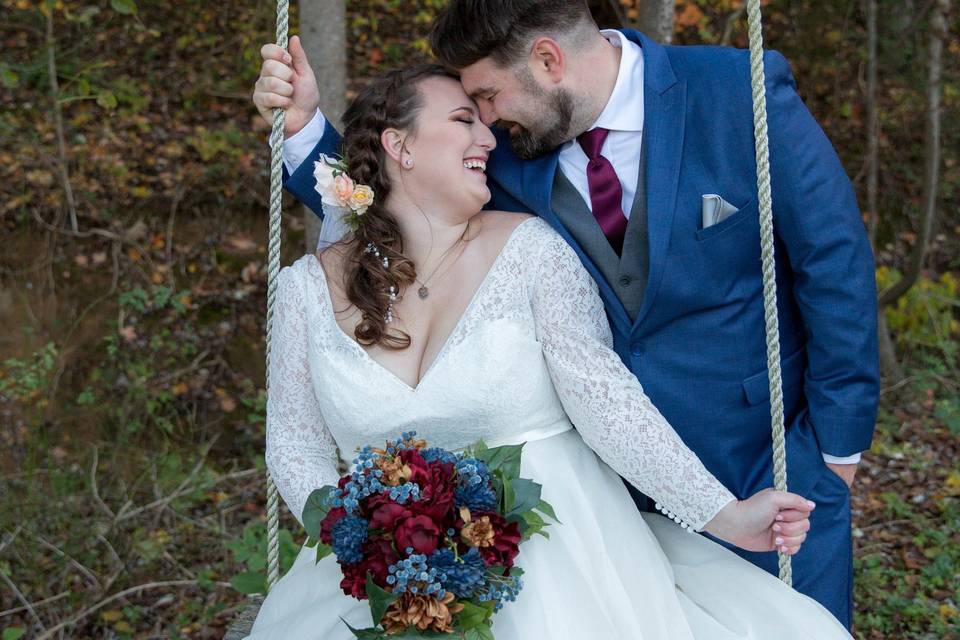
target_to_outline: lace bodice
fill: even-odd
[[[531,431],[545,432],[572,421],[586,443],[614,470],[658,503],[677,521],[699,530],[735,497],[708,472],[647,398],[639,382],[611,348],[611,334],[596,286],[571,248],[543,221],[531,217],[515,229],[438,355],[414,389],[376,362],[336,324],[322,266],[314,255],[306,255],[279,272],[271,348],[266,460],[281,495],[298,520],[310,491],[338,481],[338,451],[348,462],[363,445],[380,446],[403,431],[413,430],[436,446],[457,450],[482,438],[489,443],[509,442]]]

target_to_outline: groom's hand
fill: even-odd
[[[294,35],[289,42],[289,53],[275,44],[266,44],[261,49],[262,62],[260,75],[255,85],[253,101],[263,119],[270,125],[273,121],[273,109],[279,107],[285,110],[284,136],[288,137],[298,132],[313,118],[320,103],[319,91],[315,75],[309,64],[299,37]]]
[[[852,488],[856,472],[857,472],[858,464],[842,464],[826,463],[829,469],[838,475],[847,484],[848,488]]]

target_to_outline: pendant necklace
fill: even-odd
[[[428,277],[423,281],[422,281],[415,277],[415,281],[421,286],[418,290],[418,295],[420,299],[424,300],[429,296],[430,292],[427,285],[434,277],[448,256],[454,248],[461,244],[469,228],[469,223],[461,236],[450,248],[445,251],[437,265]]]

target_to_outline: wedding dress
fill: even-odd
[[[524,586],[517,599],[493,617],[496,640],[543,638],[624,640],[825,639],[851,637],[823,607],[711,541],[684,528],[701,529],[733,496],[709,474],[649,401],[638,382],[610,348],[611,335],[596,286],[570,247],[544,222],[533,217],[516,227],[450,336],[416,387],[410,386],[375,361],[336,324],[322,266],[314,255],[306,255],[280,272],[273,329],[267,425],[267,464],[287,505],[298,518],[312,489],[338,482],[337,449],[348,461],[364,444],[378,446],[410,429],[434,446],[457,450],[482,438],[491,446],[524,442],[521,474],[543,485],[543,498],[552,504],[561,523],[549,526],[550,539],[536,536],[522,546],[516,563],[524,569]],[[293,566],[265,599],[249,640],[348,639],[354,637],[340,618],[359,628],[372,626],[368,604],[344,595],[340,589],[341,571],[331,555],[316,564],[314,549],[303,548]],[[672,518],[638,512],[618,474],[658,501]]]

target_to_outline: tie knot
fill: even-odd
[[[608,129],[597,127],[578,136],[577,140],[580,145],[589,159],[593,160],[599,157],[602,146],[609,132]]]

